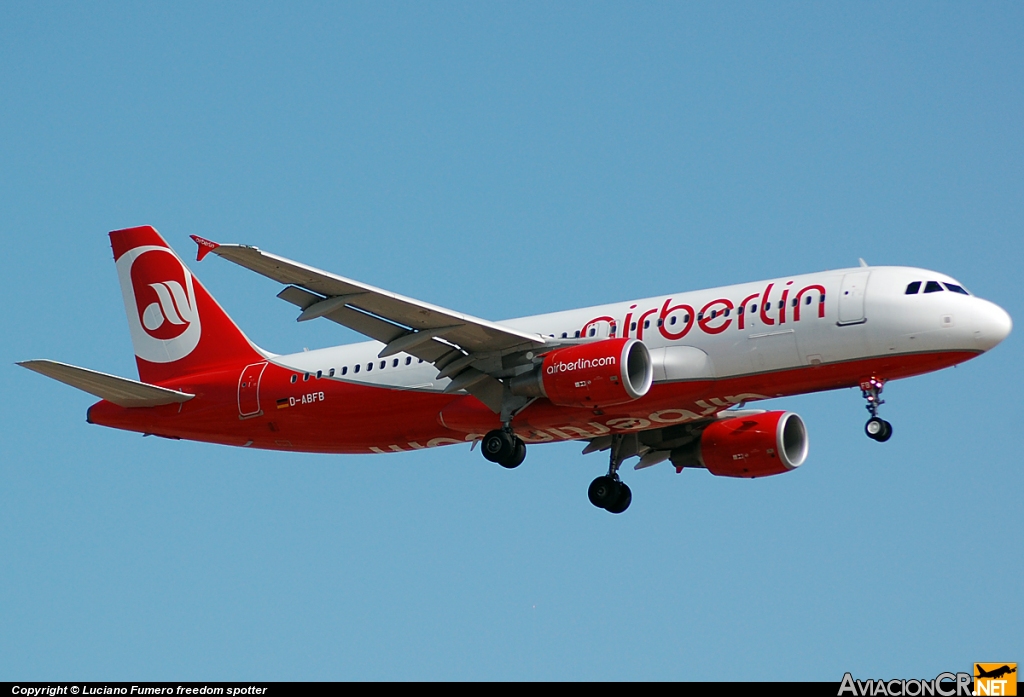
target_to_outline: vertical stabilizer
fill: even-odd
[[[158,383],[194,373],[257,362],[265,358],[253,345],[189,270],[153,227],[144,226],[110,232],[110,237],[141,381]]]

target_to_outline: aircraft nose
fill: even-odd
[[[988,301],[979,299],[973,311],[973,319],[975,342],[978,348],[983,351],[987,351],[999,344],[1010,334],[1012,327],[1012,320],[1007,312],[997,305]]]

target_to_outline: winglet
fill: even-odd
[[[196,235],[189,236],[198,244],[197,255],[197,262],[201,262],[208,253],[216,249],[220,246],[219,244],[198,236]]]

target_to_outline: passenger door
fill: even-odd
[[[837,324],[841,326],[859,324],[866,322],[864,303],[866,288],[871,271],[860,271],[845,274],[843,278],[839,298],[839,318]]]

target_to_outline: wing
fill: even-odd
[[[19,362],[18,365],[59,381],[123,407],[151,407],[184,402],[192,399],[194,395],[71,365],[55,361],[42,359]]]
[[[486,320],[459,313],[321,270],[246,245],[220,244],[192,236],[199,246],[198,261],[210,252],[288,286],[277,296],[301,308],[298,322],[323,317],[386,344],[379,357],[405,352],[431,363],[439,369],[439,378],[453,378],[445,391],[452,392],[463,389],[474,395],[495,412],[501,412],[503,388],[500,378],[514,374],[515,368],[532,360],[538,349],[549,350],[566,342],[553,342],[544,336],[520,331]]]

